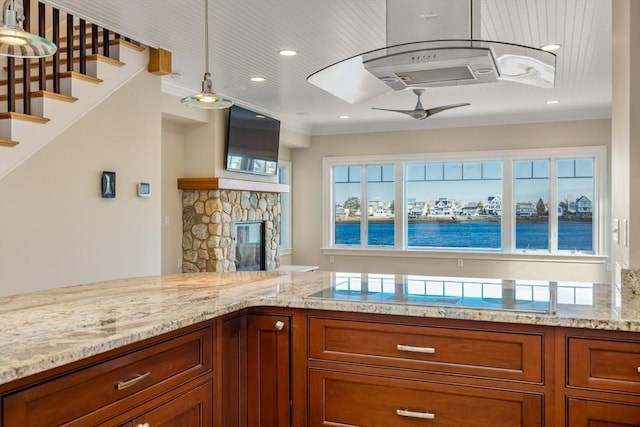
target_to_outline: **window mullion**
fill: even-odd
[[[558,214],[557,179],[558,175],[557,170],[557,159],[550,159],[549,184],[548,220],[549,222],[549,249],[550,253],[554,253],[558,252]]]
[[[363,164],[360,168],[361,195],[360,212],[360,229],[361,247],[368,247],[368,196],[367,192],[368,188],[367,173],[367,165]]]
[[[404,162],[398,161],[394,163],[394,173],[395,177],[394,190],[394,218],[395,224],[394,249],[406,249],[407,245],[408,222],[405,190],[404,169]]]
[[[502,227],[501,225],[502,235],[501,239],[502,245],[502,251],[509,253],[514,251],[515,245],[515,217],[514,212],[515,208],[513,188],[514,180],[513,166],[514,160],[513,158],[503,158],[503,187],[502,196],[503,200],[502,209]]]

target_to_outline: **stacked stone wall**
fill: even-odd
[[[278,193],[228,190],[183,190],[183,272],[199,272],[208,271],[219,272],[236,270],[235,257],[235,245],[232,234],[232,227],[235,222],[246,221],[263,221],[265,226],[265,263],[267,271],[279,267],[279,255],[278,251],[280,208]]]

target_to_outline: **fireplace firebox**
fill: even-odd
[[[264,222],[253,221],[247,222],[235,222],[233,228],[233,238],[235,246],[235,263],[236,271],[248,271],[265,270],[265,231]]]

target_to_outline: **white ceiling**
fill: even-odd
[[[611,91],[611,0],[483,0],[481,38],[536,47],[558,42],[563,48],[557,52],[556,88],[546,89],[506,82],[477,85],[428,89],[422,99],[425,108],[468,101],[472,106],[447,111],[422,122],[397,113],[372,111],[371,107],[413,109],[417,98],[409,91],[389,92],[357,105],[351,105],[306,82],[307,75],[331,64],[366,51],[384,47],[386,39],[386,0],[209,0],[210,66],[215,92],[235,100],[239,104],[276,117],[288,128],[314,134],[410,129],[610,117]],[[173,72],[181,73],[181,77],[163,76],[163,91],[182,96],[198,92],[205,68],[204,49],[204,0],[46,0],[45,2],[153,47],[160,47],[173,52]],[[284,48],[297,50],[298,56],[282,57],[277,52]],[[255,75],[267,80],[259,84],[248,80]],[[559,100],[556,105],[547,105],[546,100]],[[339,115],[349,115],[350,119],[340,119]]]

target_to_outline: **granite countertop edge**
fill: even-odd
[[[250,307],[275,307],[309,309],[419,317],[466,320],[635,332],[640,332],[640,318],[624,319],[613,311],[609,317],[601,315],[590,317],[588,311],[573,315],[569,313],[538,313],[514,311],[336,300],[308,298],[311,293],[330,286],[330,272],[296,272],[215,276],[208,273],[197,277],[190,274],[154,277],[105,282],[42,292],[43,300],[51,296],[83,294],[83,300],[90,299],[93,293],[100,292],[108,294],[112,287],[120,289],[141,284],[139,295],[147,291],[146,286],[159,291],[158,304],[176,307],[192,307],[166,316],[160,316],[161,308],[153,307],[154,301],[147,301],[152,313],[147,319],[142,311],[138,318],[127,318],[121,328],[105,327],[104,321],[71,331],[60,331],[57,336],[53,330],[31,333],[35,324],[24,321],[24,331],[14,330],[8,336],[5,331],[0,334],[0,347],[5,347],[0,353],[0,385],[150,338]],[[15,309],[8,312],[18,318],[21,309],[27,314],[46,303],[21,308],[24,299],[39,293],[0,299]],[[43,349],[36,348],[38,339],[48,334],[52,341],[43,345]],[[51,298],[50,307],[72,303],[69,296],[67,301],[58,302]],[[11,339],[15,339],[11,348],[1,345],[4,338],[12,345]],[[21,332],[30,332],[28,339],[20,340]],[[0,317],[4,317],[3,309],[7,306],[0,303]],[[128,289],[129,294],[137,295],[135,290]],[[74,315],[84,315],[67,308]],[[186,294],[191,289],[195,295]],[[33,346],[34,354],[28,354]]]

